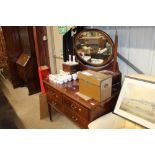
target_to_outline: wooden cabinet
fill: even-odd
[[[23,82],[20,79],[19,75],[16,73],[18,72],[17,69],[16,61],[20,55],[22,51],[21,48],[22,48],[21,45],[20,41],[19,30],[17,26],[11,27],[13,26],[4,26],[6,27],[2,27],[2,29],[4,37],[6,48],[6,50],[8,58],[9,74],[10,78],[14,88],[16,88],[20,86],[23,86]]]
[[[31,26],[14,26],[16,27],[8,26],[1,27],[2,28],[4,36],[8,58],[9,70],[11,78],[11,82],[12,82],[14,88],[25,86],[27,86],[29,91],[29,95],[31,95],[40,91],[40,84],[39,79],[37,62],[36,58],[36,54],[34,44],[33,27]]]
[[[117,61],[117,53],[118,37],[116,32],[115,41],[115,45],[109,35],[104,32],[100,30],[92,29],[84,30],[77,34],[74,39],[73,45],[74,49],[74,53],[78,62],[78,70],[88,70],[100,71],[101,73],[108,74],[112,75],[112,92],[110,97],[105,100],[101,102],[91,99],[87,101],[79,97],[76,93],[79,92],[79,80],[68,82],[62,85],[50,82],[49,80],[44,80],[45,90],[47,94],[47,98],[48,104],[54,108],[58,111],[64,114],[75,123],[82,128],[88,128],[88,124],[99,117],[105,114],[113,111],[120,91],[121,85],[121,75]],[[104,61],[101,63],[95,63],[87,61],[82,57],[85,56],[89,53],[89,57],[92,50],[89,49],[94,49],[99,58],[97,57],[94,59],[100,59]],[[77,69],[70,67],[63,65],[63,70],[69,72],[74,72],[74,69],[77,70]],[[103,60],[100,56],[101,46],[107,49],[106,53],[102,54]],[[85,39],[80,42],[81,38],[87,35],[86,43]],[[79,50],[82,50],[84,54],[80,55]],[[89,39],[87,34],[90,34]],[[104,54],[106,56],[104,59]],[[95,38],[94,36],[95,33]]]
[[[79,127],[84,128],[88,128],[88,124],[99,117],[109,112],[113,111],[114,107],[115,107],[116,101],[118,97],[119,91],[113,91],[113,92],[112,96],[105,101],[103,102],[97,102],[97,101],[93,99],[86,101],[75,94],[79,91],[78,83],[78,79],[77,81],[72,81],[62,85],[53,83],[48,81],[49,80],[44,80],[44,84],[47,96],[47,99],[49,106],[55,109],[59,112],[63,113],[65,115],[71,120],[79,126]]]

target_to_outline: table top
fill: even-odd
[[[44,83],[59,91],[60,92],[74,100],[74,101],[79,102],[83,105],[89,109],[92,109],[97,107],[98,106],[104,106],[105,102],[106,103],[118,94],[117,92],[112,94],[112,96],[104,101],[103,102],[99,102],[93,99],[87,100],[87,101],[82,98],[75,93],[79,92],[79,81],[77,80],[68,82],[64,84],[58,84],[53,82],[49,80],[43,80]]]

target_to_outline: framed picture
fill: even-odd
[[[147,128],[155,128],[155,82],[139,79],[134,78],[130,77],[126,77],[123,84],[117,103],[115,108],[114,113],[115,113],[126,118],[139,124]]]

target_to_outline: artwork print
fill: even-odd
[[[144,126],[148,128],[155,128],[155,83],[133,79],[127,78],[124,81],[124,83],[119,97],[114,112],[128,119]]]

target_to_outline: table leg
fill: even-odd
[[[51,106],[52,105],[48,104],[48,108],[50,120],[52,121],[52,115],[51,110]]]

